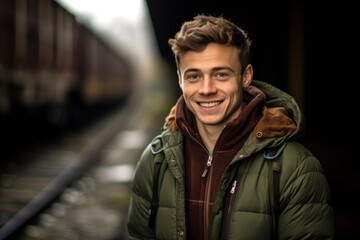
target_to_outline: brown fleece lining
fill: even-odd
[[[168,115],[165,119],[165,123],[169,126],[169,128],[172,133],[176,132],[178,128],[176,122],[176,103],[171,109]]]
[[[253,134],[253,138],[255,141],[261,139],[284,136],[293,134],[297,130],[297,126],[289,116],[288,112],[282,107],[278,107],[270,108],[264,107],[263,116],[258,123],[254,130]]]

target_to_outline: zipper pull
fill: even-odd
[[[202,177],[206,177],[207,174],[210,166],[211,166],[212,160],[212,154],[210,154],[207,161],[206,167],[203,172],[202,175]]]
[[[232,187],[230,191],[231,194],[234,194],[237,184],[237,180],[234,180],[233,185],[232,183]]]
[[[203,179],[207,174],[208,170],[208,167],[206,167],[202,174]]]
[[[209,167],[211,167],[212,155],[213,154],[210,154],[208,160],[206,164],[205,170],[204,171],[202,175],[201,173],[201,177],[206,177],[207,174],[209,170]]]

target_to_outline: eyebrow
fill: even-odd
[[[216,67],[212,69],[212,71],[227,70],[232,71],[230,72],[235,73],[235,70],[231,69],[233,68],[227,67]]]
[[[235,73],[235,70],[231,69],[233,68],[227,67],[215,67],[211,69],[211,72],[214,72],[222,70],[228,70],[233,73]],[[189,72],[201,72],[201,70],[196,68],[189,68],[191,69],[186,69],[188,70],[184,71],[184,75],[185,74]]]

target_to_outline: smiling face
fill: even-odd
[[[198,126],[213,126],[223,128],[225,124],[238,116],[241,112],[242,106],[243,88],[249,85],[252,79],[253,70],[251,65],[246,66],[244,73],[242,75],[237,48],[214,43],[210,43],[202,52],[189,51],[180,57],[179,70],[179,83],[182,89],[184,98],[187,106],[196,117]]]

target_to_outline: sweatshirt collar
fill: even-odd
[[[233,151],[235,146],[240,142],[244,142],[252,131],[262,116],[263,109],[266,101],[264,93],[252,85],[243,90],[244,92],[244,104],[243,109],[240,115],[225,126],[216,143],[215,148],[218,151]],[[199,134],[196,125],[195,115],[188,109],[182,95],[178,101],[176,107],[176,113],[175,117],[177,125],[181,132],[194,144],[204,146],[203,142]]]

